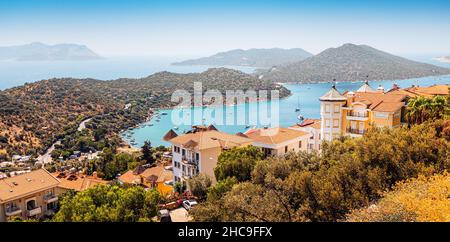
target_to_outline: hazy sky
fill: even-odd
[[[306,2],[283,0],[254,0],[175,1],[133,0],[121,1],[109,0],[105,1],[83,0],[74,1],[30,0],[0,0],[0,46],[23,44],[37,41],[51,44],[62,43],[74,43],[85,44],[98,53],[105,56],[200,56],[237,48],[270,48],[274,47],[289,48],[300,47],[315,54],[329,47],[336,47],[345,43],[367,44],[379,49],[398,54],[450,54],[450,1],[413,1],[349,1],[310,1]]]

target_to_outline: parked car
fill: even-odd
[[[187,200],[183,201],[182,205],[186,210],[190,210],[192,207],[197,205],[198,204],[197,201],[193,200]]]
[[[160,222],[172,222],[172,221],[169,211],[166,209],[162,209],[164,210],[160,210],[158,216],[159,214]]]

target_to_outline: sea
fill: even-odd
[[[292,96],[279,100],[240,104],[233,107],[214,107],[208,108],[202,107],[182,108],[181,115],[187,115],[191,122],[178,123],[176,117],[180,116],[180,109],[158,110],[157,114],[150,120],[134,128],[120,133],[123,139],[136,147],[141,147],[145,141],[150,141],[153,146],[170,145],[161,138],[172,128],[179,134],[188,131],[192,125],[205,125],[214,124],[219,130],[230,133],[245,132],[248,128],[267,126],[278,126],[287,127],[299,122],[299,118],[320,118],[320,104],[318,99],[330,89],[331,83],[319,83],[317,84],[282,84],[292,92]],[[34,62],[0,61],[0,90],[6,89],[32,82],[46,79],[67,77],[78,78],[92,78],[102,80],[112,80],[120,78],[138,78],[145,77],[160,71],[168,71],[178,73],[196,73],[204,71],[214,66],[174,66],[170,63],[182,60],[178,58],[145,57],[113,57],[98,60],[86,61],[44,61]],[[389,89],[395,84],[405,88],[414,85],[426,86],[436,84],[450,84],[450,76],[439,76],[435,77],[416,78],[405,80],[370,81],[369,84],[374,88],[381,86],[385,89]],[[248,116],[245,123],[237,122],[226,124],[226,120],[239,120],[242,109],[246,115],[259,115],[262,109],[267,107],[269,119],[276,115],[276,120],[268,125],[259,120],[255,123],[249,122]],[[339,82],[336,86],[339,91],[355,90],[363,84],[360,82]],[[429,56],[418,56],[413,59],[410,55],[411,59],[450,68],[450,63],[442,63],[434,60]],[[211,114],[222,113],[223,123],[217,123],[217,119],[202,119],[194,118],[198,113],[205,114]],[[246,73],[252,73],[256,68],[248,67],[226,66],[224,67],[241,70]],[[274,106],[279,108],[275,110],[270,110]]]

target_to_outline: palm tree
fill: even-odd
[[[431,107],[431,111],[434,116],[434,118],[438,119],[442,118],[445,114],[446,104],[446,98],[442,96],[435,96],[432,100]]]
[[[406,108],[406,113],[405,117],[409,124],[420,124],[430,119],[440,119],[450,117],[450,97],[436,96],[433,98],[417,97],[409,100],[408,104]]]

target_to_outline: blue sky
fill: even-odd
[[[0,46],[22,44],[37,41],[51,44],[60,43],[78,43],[87,45],[95,51],[106,56],[200,56],[237,48],[269,48],[273,47],[290,48],[300,47],[314,53],[346,43],[367,44],[386,51],[398,54],[450,54],[450,1],[311,1],[269,0],[187,1],[174,1],[130,0],[126,1],[104,0],[55,1],[51,0],[30,1],[18,0],[1,0],[0,5]]]

